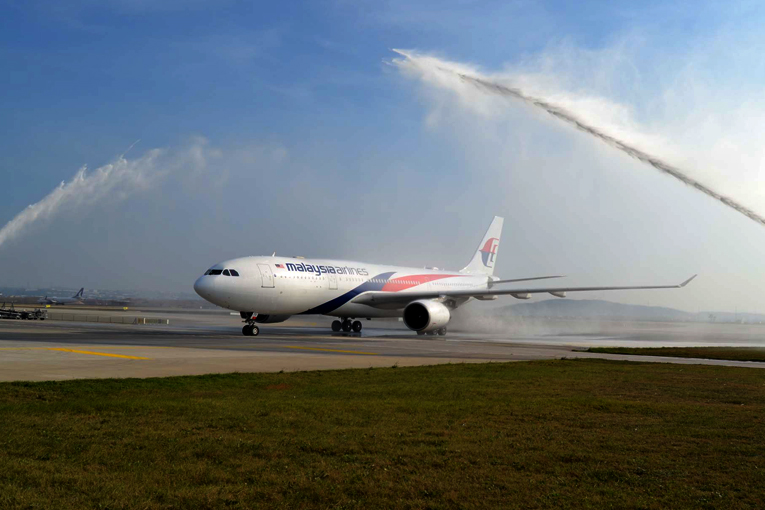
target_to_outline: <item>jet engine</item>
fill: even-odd
[[[404,308],[403,317],[404,322],[408,328],[417,332],[430,332],[445,327],[449,321],[451,316],[450,311],[445,305],[439,302],[430,300],[418,300],[410,303]]]
[[[254,319],[255,322],[261,324],[273,323],[277,323],[284,322],[292,316],[290,315],[278,315],[258,314]]]

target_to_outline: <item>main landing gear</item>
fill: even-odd
[[[429,335],[434,336],[436,335],[441,336],[445,336],[447,332],[447,329],[448,328],[444,327],[439,329],[427,332],[418,331],[416,335]]]
[[[342,322],[338,320],[333,321],[331,326],[333,332],[338,332],[342,331],[348,333],[352,331],[356,333],[360,333],[363,327],[362,323],[358,320],[352,321],[349,319],[344,319]]]

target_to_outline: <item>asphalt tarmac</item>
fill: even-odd
[[[451,363],[504,362],[528,360],[586,357],[643,361],[757,367],[765,367],[760,363],[631,356],[586,353],[581,350],[592,345],[752,345],[763,341],[765,326],[717,325],[713,327],[673,323],[633,323],[577,321],[537,322],[497,332],[471,333],[452,331],[445,337],[418,336],[395,321],[364,322],[365,327],[361,334],[332,333],[329,328],[331,318],[295,318],[285,323],[261,325],[261,335],[254,337],[242,336],[240,318],[223,312],[198,312],[163,310],[138,313],[146,317],[169,318],[170,325],[144,325],[54,321],[0,321],[0,381],[149,377],[235,372],[267,372],[424,365]],[[116,311],[98,311],[105,315]]]

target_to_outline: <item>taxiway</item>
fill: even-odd
[[[582,357],[593,357],[653,362],[694,363],[737,366],[764,366],[757,363],[613,355],[582,352],[584,347],[592,345],[619,345],[625,342],[656,345],[679,343],[686,345],[699,336],[696,326],[671,323],[558,323],[538,331],[524,329],[502,333],[463,333],[451,331],[447,337],[417,336],[396,322],[369,322],[361,335],[329,332],[329,320],[321,318],[294,319],[284,324],[264,325],[258,338],[241,336],[238,318],[222,312],[198,312],[163,310],[143,314],[170,318],[170,325],[146,325],[53,321],[0,321],[0,381],[127,377],[152,377],[232,372],[267,372],[424,365],[451,363],[495,362]],[[717,328],[716,337],[726,343],[747,345],[761,337],[762,327],[754,329]]]

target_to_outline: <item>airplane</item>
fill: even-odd
[[[505,284],[562,277],[546,276],[503,280],[493,275],[504,221],[502,217],[495,216],[468,265],[460,271],[446,271],[435,268],[422,269],[339,260],[293,258],[273,256],[255,256],[232,259],[214,265],[195,281],[194,288],[197,294],[209,302],[227,309],[239,311],[244,324],[242,332],[246,337],[260,334],[257,324],[280,323],[295,315],[321,315],[337,317],[332,323],[332,331],[360,333],[363,327],[360,318],[402,318],[405,325],[418,334],[445,335],[453,310],[472,300],[494,300],[505,294],[518,299],[529,299],[532,294],[546,293],[563,299],[568,292],[683,288],[697,275],[678,285],[587,287],[567,287],[563,286],[504,288]]]
[[[38,304],[54,305],[75,304],[80,304],[82,303],[84,288],[81,288],[74,296],[70,297],[50,297],[46,296],[38,300]]]

